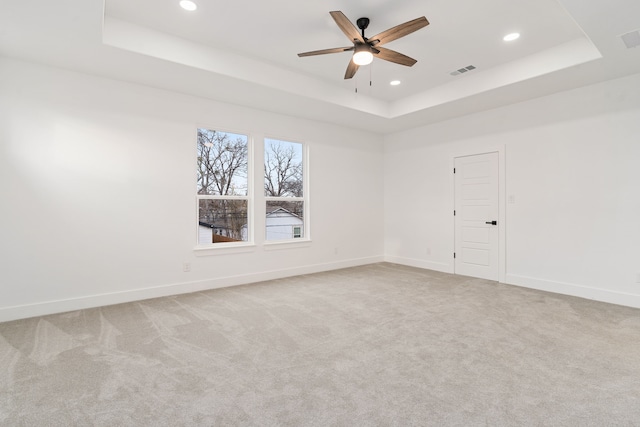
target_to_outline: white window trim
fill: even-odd
[[[198,246],[194,247],[194,254],[198,257],[222,255],[231,254],[255,252],[256,248],[256,245],[252,243],[251,244],[243,242],[230,242],[228,243],[220,243],[210,246]],[[220,245],[224,245],[221,248]]]
[[[265,241],[263,247],[265,251],[281,250],[290,249],[294,249],[310,247],[312,246],[312,241],[307,239],[299,238],[295,238],[295,239],[275,241]]]

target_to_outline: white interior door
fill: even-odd
[[[499,183],[498,179],[499,163],[498,152],[492,153],[460,157],[455,158],[455,251],[454,268],[456,274],[465,275],[497,281],[499,273],[499,230],[497,221],[499,214]]]

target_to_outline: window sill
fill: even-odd
[[[232,254],[254,252],[256,247],[256,244],[244,244],[246,243],[238,244],[230,244],[222,243],[221,246],[195,246],[194,251],[195,256],[201,257],[206,256],[211,256]]]
[[[311,247],[311,240],[306,239],[302,240],[297,239],[294,241],[290,240],[284,241],[264,242],[264,250],[270,251],[271,250],[280,250],[298,248],[307,247]]]

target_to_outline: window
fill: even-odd
[[[249,155],[248,136],[244,135],[199,128],[197,134],[197,196],[198,210],[198,245],[209,245],[248,241],[250,236],[249,221],[250,200],[249,179]]]
[[[303,144],[299,143],[272,139],[265,139],[264,154],[264,185],[266,204],[265,236],[267,241],[287,240],[305,237],[305,210],[307,203],[307,196],[305,190],[304,174],[305,152]]]

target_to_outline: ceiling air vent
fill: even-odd
[[[640,45],[640,30],[636,30],[622,35],[620,37],[624,43],[627,48],[632,48]]]
[[[449,74],[453,76],[454,76],[471,71],[476,69],[476,67],[472,65],[471,65],[464,67],[454,71]]]

